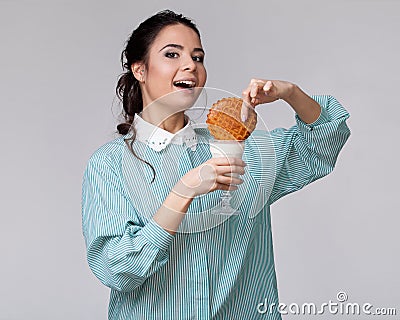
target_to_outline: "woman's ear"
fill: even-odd
[[[139,82],[144,82],[144,77],[145,67],[143,63],[139,62],[135,63],[134,62],[131,66],[131,69],[134,76]]]

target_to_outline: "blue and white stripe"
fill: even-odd
[[[195,198],[177,234],[173,236],[157,224],[152,217],[179,178],[188,171],[212,157],[207,142],[209,135],[206,129],[196,129],[198,144],[195,151],[183,145],[171,144],[158,153],[140,141],[135,141],[133,146],[138,155],[151,163],[156,170],[156,179],[151,185],[152,171],[147,165],[133,157],[121,137],[102,146],[91,156],[84,174],[82,197],[82,219],[89,266],[98,279],[111,289],[109,309],[109,320],[147,319],[281,319],[279,313],[261,315],[256,309],[260,302],[278,303],[278,296],[273,253],[270,213],[270,205],[285,195],[295,191],[331,172],[335,165],[339,152],[351,134],[345,122],[349,115],[336,99],[331,96],[312,96],[323,108],[320,116],[313,124],[306,124],[296,116],[296,125],[288,129],[276,129],[270,132],[256,130],[246,142],[244,158],[247,164],[244,182],[234,194],[233,202],[241,212],[240,216],[227,217],[210,214],[210,209],[218,202],[220,191],[214,192]]]

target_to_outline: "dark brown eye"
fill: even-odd
[[[166,57],[171,58],[176,58],[180,55],[176,52],[167,52],[165,55]]]
[[[199,62],[203,62],[204,61],[204,57],[202,56],[194,56],[193,59],[194,61]]]

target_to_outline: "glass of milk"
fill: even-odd
[[[242,158],[244,150],[245,141],[231,140],[223,140],[211,139],[209,143],[210,143],[210,150],[213,158],[221,157],[234,158]],[[222,192],[220,204],[212,210],[212,213],[218,214],[229,215],[238,215],[240,212],[236,209],[232,207],[230,203],[232,196],[230,191],[223,190]],[[240,176],[236,173],[225,174],[228,176],[233,176],[237,177]]]

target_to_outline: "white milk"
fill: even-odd
[[[213,158],[221,157],[234,158],[242,158],[244,150],[244,141],[230,140],[211,140],[210,143],[210,150],[212,154]],[[236,177],[239,174],[235,174]]]

